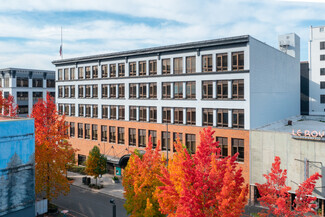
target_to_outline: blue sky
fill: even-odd
[[[307,60],[309,32],[309,26],[325,25],[325,0],[166,0],[162,1],[134,0],[130,1],[96,0],[91,1],[79,0],[0,0],[0,68],[17,67],[44,69],[54,69],[51,61],[59,59],[60,35],[60,27],[63,27],[63,50],[64,58],[149,47],[164,45],[248,34],[276,48],[278,35],[295,32],[301,37],[301,60]]]

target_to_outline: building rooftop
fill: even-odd
[[[321,132],[325,131],[325,116],[296,116],[294,117],[288,118],[283,120],[266,125],[262,127],[257,128],[256,130],[267,131],[287,132],[290,133],[295,132],[300,129],[303,133],[306,129],[310,132],[314,131]],[[292,125],[288,125],[288,121],[292,121]]]
[[[0,115],[0,122],[13,121],[24,120],[28,120],[33,118],[16,117],[12,117]]]
[[[52,73],[56,72],[52,70],[47,70],[35,69],[19,68],[7,67],[9,68],[4,68],[0,69],[0,72],[14,71],[27,72],[31,72],[29,71],[36,72],[48,72]]]

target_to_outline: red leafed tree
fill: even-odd
[[[147,146],[143,155],[136,150],[132,153],[127,165],[124,171],[123,176],[123,184],[125,192],[124,195],[126,199],[124,206],[128,214],[131,214],[131,217],[156,217],[163,216],[159,210],[159,205],[157,200],[154,196],[154,194],[156,187],[162,185],[157,175],[161,175],[161,169],[163,166],[165,161],[164,160],[159,153],[160,149],[160,145],[159,143],[155,150],[152,149],[151,137],[150,136],[148,146]]]
[[[181,144],[179,140],[175,144],[177,152],[173,154],[173,158],[168,164],[168,168],[162,167],[162,175],[160,179],[164,186],[157,187],[156,196],[159,202],[161,212],[169,216],[186,217],[231,217],[240,216],[247,201],[248,185],[244,185],[244,179],[242,176],[242,169],[238,168],[236,161],[238,154],[231,157],[221,158],[219,145],[214,141],[212,136],[214,132],[210,128],[206,128],[200,134],[201,138],[200,145],[196,153],[192,155],[189,154],[185,147]]]
[[[18,107],[16,103],[14,102],[14,98],[10,93],[8,97],[9,98],[3,98],[2,92],[0,90],[0,108],[2,108],[2,110],[0,109],[1,110],[0,114],[2,113],[4,116],[17,117],[17,111]]]
[[[316,181],[322,176],[316,173],[303,182],[295,192],[297,196],[291,205],[289,190],[290,192],[291,188],[285,184],[287,177],[287,170],[280,169],[281,163],[280,157],[276,156],[275,161],[272,165],[271,172],[263,177],[267,178],[266,179],[266,183],[262,184],[255,183],[261,196],[259,199],[262,205],[268,207],[267,213],[260,213],[261,216],[267,216],[271,215],[285,217],[304,216],[309,212],[316,214],[314,210],[316,206],[315,202],[316,198],[311,196],[313,191],[315,187]]]
[[[45,193],[48,200],[50,201],[61,193],[69,193],[69,184],[66,175],[66,164],[71,161],[71,156],[75,151],[67,141],[68,137],[66,133],[69,126],[65,124],[65,116],[59,117],[53,98],[48,93],[47,95],[46,101],[40,100],[34,105],[31,117],[35,119],[35,185],[36,193]]]

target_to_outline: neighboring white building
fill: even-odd
[[[325,26],[321,26],[319,27],[310,27],[310,31],[309,52],[309,77],[310,81],[309,86],[309,100],[310,98],[309,107],[309,115],[325,115]]]
[[[4,69],[0,69],[0,89],[3,93],[4,97],[6,97],[10,94],[13,96],[18,106],[18,112],[19,116],[25,117],[31,114],[33,105],[40,99],[46,99],[46,93],[49,92],[54,98],[55,94],[55,71],[43,70],[26,69],[16,68],[6,68]]]

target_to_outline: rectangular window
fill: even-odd
[[[47,88],[54,88],[55,86],[55,80],[53,79],[47,79],[46,81],[47,83],[46,84]]]
[[[148,133],[148,141],[149,141],[151,137],[152,147],[155,148],[156,148],[157,144],[157,131],[155,130],[149,130]]]
[[[212,55],[203,55],[202,58],[202,72],[212,72]]]
[[[28,78],[17,77],[16,82],[16,86],[19,87],[28,87]],[[9,78],[5,78],[5,85],[3,86],[8,87],[9,87]],[[7,85],[6,83],[7,80]]]
[[[203,109],[203,126],[213,126],[213,109]]]
[[[116,90],[117,86],[116,84],[110,84],[110,98],[117,98],[117,94]]]
[[[17,101],[28,101],[28,92],[17,92]]]
[[[139,147],[146,147],[146,130],[144,129],[139,129],[138,131],[138,135]]]
[[[194,108],[187,108],[186,111],[186,124],[189,125],[195,125],[196,123],[196,109]]]
[[[83,124],[82,123],[78,123],[78,138],[83,138]]]
[[[42,78],[38,79],[39,78],[36,79],[35,77],[33,80],[32,78],[33,87],[41,87],[42,89],[43,85],[43,79]]]
[[[235,109],[237,110],[233,110],[232,115],[232,127],[235,128],[244,128],[244,110],[242,109]]]
[[[125,136],[124,127],[118,127],[118,144],[124,144],[125,142]]]
[[[173,59],[174,63],[173,61],[173,66],[174,74],[182,74],[183,72],[183,58],[181,57],[177,58],[175,58]]]
[[[147,98],[147,84],[143,83],[142,83],[140,84],[139,85],[139,98],[143,98],[141,99],[146,98]]]
[[[97,140],[98,138],[98,128],[97,124],[92,124],[92,140]]]
[[[111,104],[110,109],[110,119],[112,120],[116,120],[117,116],[116,115],[117,112],[115,111],[117,110],[116,106],[112,106]]]
[[[147,120],[147,107],[144,107],[140,106],[139,109],[139,121],[141,121],[146,122]]]
[[[325,48],[325,42],[320,42],[320,50],[324,50]]]
[[[75,98],[75,87],[76,86],[72,85],[70,87],[70,98]]]
[[[203,81],[202,84],[202,98],[205,99],[212,99],[213,97],[213,82],[211,81]]]
[[[325,102],[325,95],[320,95],[320,103],[324,104]]]
[[[71,116],[75,116],[75,104],[72,104],[70,105],[71,109]]]
[[[157,60],[150,60],[149,63],[149,75],[156,75],[157,73]]]
[[[118,92],[118,98],[122,99],[125,98],[125,84],[119,84],[118,87],[119,91]]]
[[[186,73],[195,73],[196,71],[196,57],[194,56],[190,56],[192,57],[186,57]]]
[[[86,105],[85,108],[85,117],[91,117],[91,105]]]
[[[233,80],[232,85],[232,98],[235,99],[244,99],[244,80]]]
[[[69,69],[67,68],[65,68],[64,71],[64,80],[69,80],[69,75],[68,72],[69,74]]]
[[[219,142],[220,152],[221,157],[223,157],[223,158],[228,156],[228,138],[226,137],[216,137],[216,141]]]
[[[63,80],[63,73],[62,69],[58,69],[58,80]],[[18,78],[17,77],[17,79],[18,79]],[[18,82],[17,81],[17,83],[18,83]]]
[[[181,133],[174,132],[173,135],[173,152],[176,152],[176,149],[174,143],[177,143],[177,139],[179,139],[180,143],[183,144],[183,134]]]
[[[85,139],[90,139],[90,124],[85,124]]]
[[[102,72],[102,78],[107,78],[108,76],[108,66],[107,65],[103,65],[101,66]]]
[[[169,83],[163,82],[162,85],[162,98],[165,99],[170,99],[171,97],[171,83],[167,82]]]
[[[85,88],[85,96],[86,98],[90,98],[91,96],[91,85],[86,85]]]
[[[9,77],[6,77],[4,80],[4,87],[9,87]],[[23,81],[23,84],[19,84],[23,86],[19,86],[21,87],[24,87],[24,85],[27,85],[26,87],[28,87],[28,79],[27,77],[26,81]],[[16,86],[19,87],[18,85]]]
[[[152,99],[156,99],[157,97],[157,83],[150,83],[149,86],[149,98]]]
[[[139,76],[145,76],[146,74],[146,61],[140,61],[139,64]]]
[[[114,126],[110,126],[109,129],[109,142],[112,143],[116,143],[116,127]]]
[[[183,82],[175,82],[174,85],[174,98],[177,99],[183,99]]]
[[[107,119],[108,117],[108,106],[107,105],[103,105],[102,108],[102,117],[103,119]]]
[[[241,139],[232,138],[232,155],[237,154],[235,153],[239,153],[237,160],[240,162],[244,162],[244,141],[245,140]]]
[[[92,78],[98,78],[98,66],[92,66],[92,74],[93,74]]]
[[[110,64],[110,77],[116,77],[116,64]]]
[[[161,148],[162,151],[166,151],[168,146],[168,150],[170,151],[170,132],[168,132],[168,136],[167,138],[167,133],[166,131],[162,131]]]
[[[234,52],[236,53],[232,53],[232,70],[235,71],[243,70],[244,68],[244,52]]]
[[[175,108],[174,111],[174,123],[177,124],[183,124],[183,108]]]
[[[69,86],[64,86],[64,97],[67,98],[69,97],[69,88],[70,90]]]
[[[84,96],[84,86],[83,85],[79,85],[78,88],[78,96],[79,98],[83,98]]]
[[[92,106],[93,112],[93,116],[91,117],[95,118],[98,118],[98,105],[94,105]]]
[[[194,134],[186,134],[186,147],[190,153],[194,154],[196,151],[196,135]]]
[[[70,137],[75,137],[75,123],[74,122],[70,122]]]
[[[137,98],[136,90],[137,88],[137,84],[130,84],[129,87],[129,98],[133,99],[131,98]]]
[[[106,142],[107,140],[107,126],[106,125],[102,125],[101,128],[101,141]]]
[[[186,82],[186,98],[189,99],[196,99],[196,82],[194,81],[190,81],[192,82]]]
[[[136,146],[136,129],[134,128],[129,128],[129,146]]]
[[[67,117],[69,114],[69,107],[70,109],[69,104],[65,104],[64,107],[64,113]]]
[[[137,117],[136,118],[137,114],[137,107],[135,106],[130,106],[129,111],[129,117],[130,121],[136,121]]]
[[[171,123],[171,108],[162,107],[164,108],[162,108],[163,112],[162,115],[163,123]]]
[[[92,85],[92,98],[98,98],[98,85]]]
[[[162,62],[162,73],[163,75],[168,74],[170,74],[171,73],[170,68],[170,59],[163,59]]]
[[[33,92],[33,101],[38,101],[39,99],[43,99],[43,92]]]
[[[79,105],[79,117],[83,117],[84,115],[84,105],[80,104]]]
[[[323,81],[320,82],[320,87],[321,89],[325,89],[325,82]]]
[[[106,84],[102,84],[102,98],[108,98],[108,85]]]
[[[58,113],[59,115],[63,115],[63,104],[58,104]]]
[[[217,98],[219,99],[223,99],[228,98],[228,81],[217,81]]]
[[[153,122],[156,123],[157,121],[157,108],[155,107],[149,107],[149,122]]]
[[[118,116],[119,121],[120,120],[124,120],[125,118],[125,106],[119,106],[118,109],[119,109]]]
[[[218,109],[217,114],[217,126],[220,127],[228,127],[228,110],[226,109]]]
[[[228,67],[228,63],[227,59],[228,57],[227,53],[223,53],[225,54],[217,54],[216,59],[217,63],[216,61],[216,67],[217,71],[227,71]]]
[[[125,75],[125,64],[124,63],[120,63],[119,65],[118,63],[118,77],[124,77]]]
[[[18,105],[18,114],[28,114],[28,105]]]
[[[136,62],[130,62],[129,65],[129,76],[136,76]]]
[[[91,75],[91,73],[90,66],[86,66],[85,69],[85,75],[86,79],[89,79]]]
[[[325,75],[325,68],[320,68],[320,75]]]
[[[70,68],[70,80],[74,80],[75,78],[75,68]]]
[[[78,70],[78,79],[84,79],[84,72],[83,67],[79,67]]]

